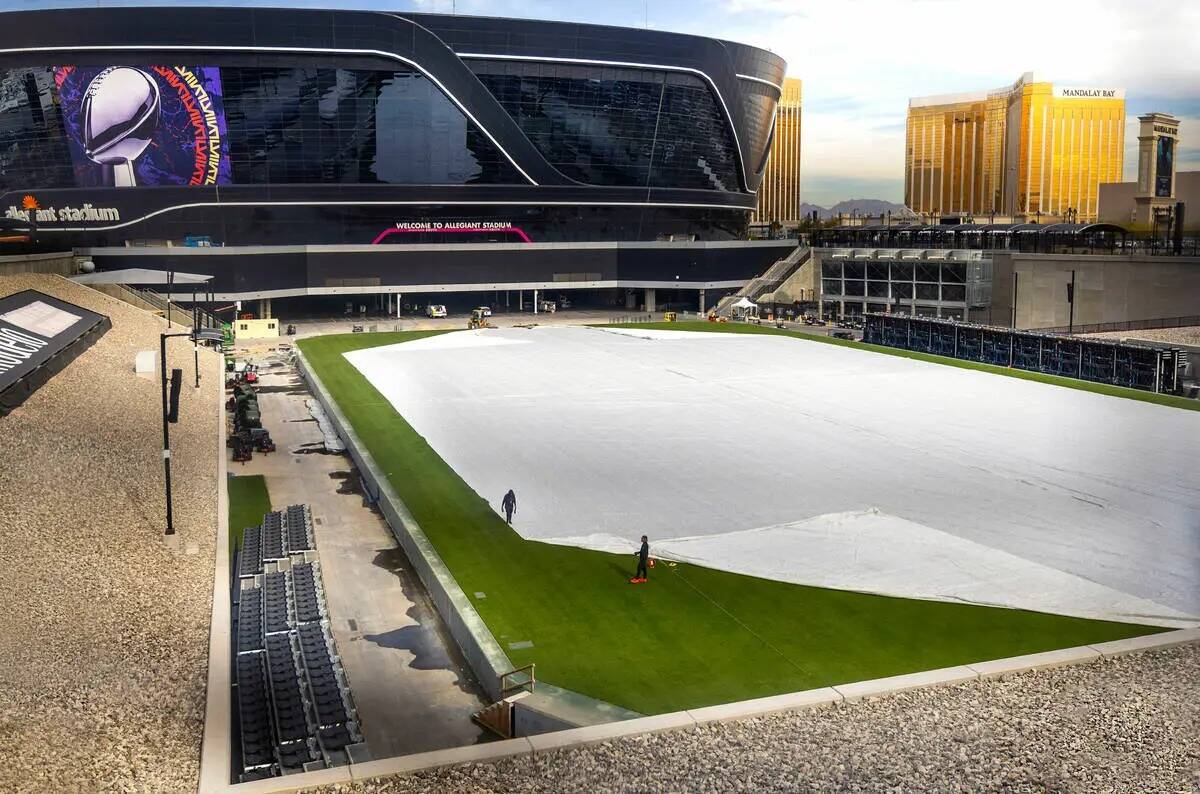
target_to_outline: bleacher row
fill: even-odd
[[[291,505],[284,511],[274,511],[265,515],[261,526],[246,528],[243,535],[243,543],[238,562],[240,578],[262,573],[264,562],[285,559],[290,555],[314,549],[311,514],[307,505]]]
[[[239,573],[234,604],[236,648],[235,681],[241,753],[240,782],[350,763],[367,757],[357,715],[330,629],[319,567],[314,549],[311,515],[307,506],[298,505],[265,515],[262,526],[246,529],[237,568]]]

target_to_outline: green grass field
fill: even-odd
[[[245,528],[261,524],[264,514],[272,510],[268,491],[263,475],[228,476],[228,516],[230,552],[231,556],[241,543],[242,535]]]
[[[692,566],[656,567],[648,585],[630,586],[634,558],[525,540],[515,533],[424,441],[342,354],[353,350],[414,340],[436,332],[329,335],[299,341],[305,356],[468,595],[483,591],[487,598],[471,600],[515,665],[536,662],[538,678],[642,713],[656,713],[1151,633],[1161,629],[1011,610],[895,598],[792,585]],[[756,333],[769,331],[728,325],[718,329]],[[510,650],[509,643],[531,640],[533,648]]]

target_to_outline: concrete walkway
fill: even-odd
[[[366,331],[374,327],[378,332],[432,330],[452,331],[465,329],[470,318],[470,311],[457,311],[445,318],[427,318],[421,313],[407,312],[402,318],[371,316],[361,318],[335,317],[290,319],[285,313],[280,317],[281,330],[285,330],[288,324],[296,325],[297,332],[294,337],[281,337],[280,341],[288,342],[298,338],[352,332],[354,325],[361,325]],[[497,311],[487,321],[497,327],[510,327],[529,324],[546,325],[576,325],[603,324],[626,318],[644,318],[648,314],[614,307],[563,310],[551,313],[511,312]],[[662,312],[652,313],[654,320],[662,320]],[[252,340],[250,346],[261,344],[266,340]],[[693,314],[688,319],[697,319]]]
[[[364,506],[356,470],[346,454],[324,454],[321,435],[305,404],[311,397],[296,371],[274,353],[261,351],[251,357],[260,367],[259,397],[264,425],[278,446],[276,454],[257,454],[249,464],[229,464],[234,475],[264,474],[274,508],[305,502],[311,506],[322,573],[335,638],[363,724],[363,731],[372,756],[380,758],[459,746],[485,740],[484,732],[471,722],[470,715],[484,705],[465,662],[455,648],[433,606],[380,515]]]

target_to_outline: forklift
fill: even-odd
[[[487,328],[494,328],[495,326],[490,323],[484,313],[483,308],[476,308],[472,310],[471,317],[468,322],[468,330]]]

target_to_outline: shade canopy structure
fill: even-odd
[[[81,274],[71,277],[74,281],[85,284],[102,284],[149,285],[181,285],[204,284],[212,280],[213,276],[209,275],[140,268],[130,268],[110,271],[99,271]]]
[[[757,304],[746,297],[743,297],[732,305],[732,308],[739,309],[748,309],[757,308]]]

